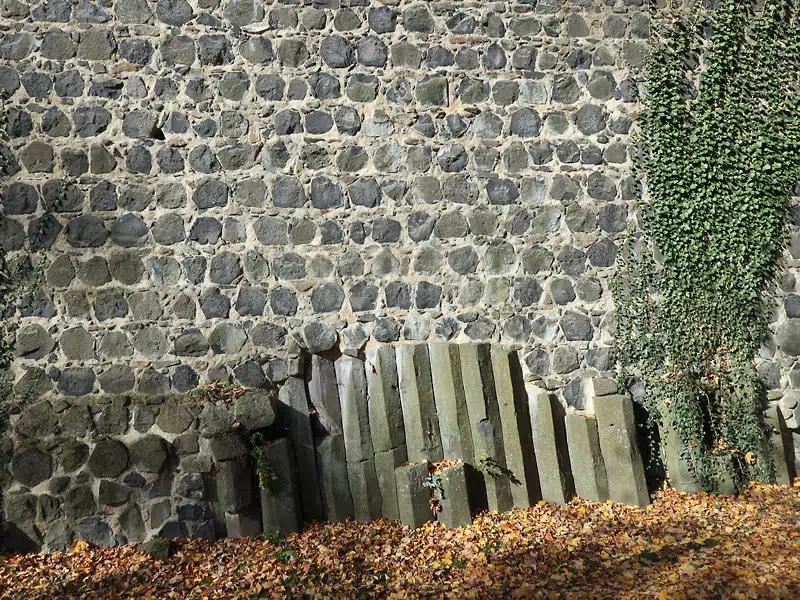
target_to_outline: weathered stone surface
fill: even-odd
[[[535,466],[535,459],[526,392],[523,383],[521,369],[517,354],[492,345],[491,352],[492,369],[503,435],[506,465],[518,482],[510,487],[515,508],[531,506],[541,498],[538,477]]]
[[[353,517],[353,502],[348,482],[347,467],[343,433],[331,433],[316,442],[316,461],[321,489],[322,502],[325,518],[330,521],[339,521]]]
[[[576,494],[583,499],[596,502],[604,502],[609,498],[608,483],[604,462],[601,452],[597,423],[594,417],[577,414],[569,414],[564,417],[570,462]]]
[[[626,395],[611,395],[596,399],[595,403],[600,445],[607,473],[610,499],[627,504],[646,506],[650,503],[641,454],[637,444],[635,423],[632,400]]]
[[[300,521],[300,501],[296,470],[291,444],[287,438],[282,438],[271,443],[264,448],[265,455],[276,475],[276,479],[269,490],[259,489],[263,530],[266,534],[274,531],[284,535],[288,535],[298,530]]]
[[[135,441],[130,444],[130,459],[135,468],[146,473],[159,473],[167,460],[167,450],[165,441],[160,437],[153,435],[148,435]]]
[[[374,455],[369,419],[369,404],[364,364],[360,359],[343,355],[335,363],[336,377],[341,408],[342,424],[347,462],[354,463],[372,460]]]
[[[684,445],[678,433],[674,427],[664,426],[659,431],[664,459],[670,486],[682,492],[691,493],[702,491],[702,486],[692,471],[689,463],[683,455]]]
[[[448,528],[468,526],[472,523],[467,481],[464,462],[441,471],[441,477],[443,496],[439,503],[441,510],[436,516],[438,521]]]
[[[474,461],[475,456],[472,435],[467,407],[458,346],[437,342],[429,346],[432,378],[444,459],[452,460]]]
[[[46,480],[50,477],[52,469],[52,463],[50,455],[39,449],[34,447],[28,447],[16,452],[11,461],[11,472],[15,479],[24,485],[30,487],[34,487]]]
[[[217,497],[221,507],[225,512],[238,513],[250,505],[253,501],[253,479],[254,475],[246,462],[234,459],[220,462],[216,464]]]
[[[439,462],[443,457],[438,416],[436,410],[430,360],[427,346],[423,344],[400,345],[396,351],[398,380],[403,416],[406,445],[409,458],[413,461],[427,460],[431,462]]]
[[[310,369],[307,369],[307,377],[306,381],[311,404],[316,412],[316,420],[324,435],[342,434],[342,411],[339,396],[334,361],[315,354],[311,359]]]
[[[404,445],[397,448],[382,452],[376,452],[374,457],[375,467],[381,498],[381,513],[384,518],[392,519],[396,520],[400,518],[396,485],[395,470],[402,465],[406,463],[408,459],[406,447]]]
[[[395,471],[399,520],[405,525],[413,529],[420,527],[429,521],[433,520],[433,515],[429,503],[431,495],[430,489],[423,486],[428,476],[428,464],[424,462],[398,467]]]
[[[775,467],[777,485],[791,485],[792,479],[789,465],[791,464],[790,459],[793,453],[788,449],[792,448],[785,441],[787,430],[786,424],[783,416],[774,403],[765,410],[765,421],[772,429],[770,435],[770,439],[773,450],[773,460]]]
[[[505,454],[502,424],[495,386],[490,349],[488,345],[463,344],[459,346],[460,364],[464,387],[467,412],[471,429],[476,463],[490,461],[500,468],[507,468]],[[483,482],[486,492],[487,505],[490,510],[504,511],[513,507],[511,492],[511,477],[494,477],[484,473]]]
[[[366,365],[367,383],[369,398],[369,421],[373,447],[376,453],[383,452],[405,445],[405,434],[401,399],[400,398],[395,349],[388,345],[381,345],[367,350],[366,355]]]
[[[543,500],[565,505],[574,492],[574,487],[564,420],[565,415],[563,406],[554,395],[541,392],[536,392],[529,395],[529,408],[534,447],[541,492]]]
[[[93,474],[97,477],[113,478],[119,475],[127,468],[129,459],[128,451],[124,444],[116,440],[100,440],[95,446],[89,458],[88,465]]]
[[[317,473],[315,448],[309,413],[309,402],[304,381],[297,377],[289,377],[281,388],[279,394],[278,419],[286,425],[298,473],[298,487],[303,516],[305,520],[322,520],[324,516]],[[268,529],[265,522],[265,531]]]

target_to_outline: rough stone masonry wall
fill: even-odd
[[[15,393],[38,408],[14,417],[14,435],[3,441],[6,457],[28,451],[33,466],[77,451],[84,461],[106,437],[136,436],[154,426],[163,396],[220,379],[257,389],[301,375],[299,355],[337,348],[354,355],[371,343],[397,341],[493,341],[519,346],[527,379],[556,392],[568,407],[584,407],[584,378],[607,371],[611,301],[608,280],[628,221],[634,220],[637,191],[628,153],[629,133],[639,109],[637,75],[647,56],[648,19],[640,1],[409,2],[398,0],[60,0],[1,0],[0,81],[8,111],[8,139],[1,145],[9,176],[3,178],[0,241],[10,252],[29,246],[47,251],[45,291],[21,316],[14,369]],[[779,314],[778,350],[765,350],[763,369],[777,400],[783,388],[800,386],[793,358],[800,350],[800,304],[791,293]],[[48,498],[67,492],[91,516],[100,484],[83,471],[84,481],[56,479]],[[797,401],[787,392],[781,401],[784,414],[796,427]],[[43,515],[62,515],[65,501],[37,501]],[[28,489],[4,467],[0,472],[4,489]],[[166,435],[172,459],[194,445],[179,444],[175,432]],[[783,295],[796,289],[793,271],[780,282]],[[23,494],[16,508],[28,515],[31,500]]]

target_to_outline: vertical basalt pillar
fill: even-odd
[[[600,445],[605,464],[609,487],[609,495],[612,500],[629,505],[644,506],[649,505],[649,497],[641,454],[637,444],[636,428],[632,400],[627,395],[611,395],[597,399],[594,407],[597,417]]]
[[[427,460],[433,462],[439,462],[443,457],[439,424],[436,407],[430,363],[427,344],[405,344],[397,347],[396,351],[399,386],[405,429],[405,437],[409,460],[415,461]]]
[[[507,468],[503,438],[503,430],[494,382],[490,345],[463,344],[459,346],[463,383],[469,420],[471,425],[476,465],[481,462],[494,464],[503,469]],[[513,507],[510,478],[506,475],[483,472],[482,477],[488,510],[504,511]]]
[[[300,522],[299,507],[299,492],[296,478],[297,474],[295,467],[293,455],[289,440],[284,437],[265,446],[263,450],[267,462],[274,473],[275,479],[267,482],[267,489],[259,488],[262,521],[264,533],[277,532],[286,535],[298,531]]]
[[[374,453],[369,423],[369,410],[364,362],[357,358],[342,356],[336,360],[335,366],[341,409],[349,486],[353,503],[354,517],[360,521],[367,521],[381,517],[381,496],[375,469]]]
[[[578,414],[568,414],[565,418],[566,433],[569,450],[570,462],[576,494],[587,501],[604,502],[609,499],[608,483],[605,466],[601,452],[597,423],[595,417]]]
[[[531,506],[541,499],[529,414],[527,395],[517,355],[494,345],[491,349],[492,368],[502,430],[507,469],[511,472],[512,481],[511,490],[514,506],[524,508]]]
[[[534,393],[529,396],[529,408],[534,445],[536,450],[536,459],[541,491],[543,500],[564,505],[572,496],[574,491],[564,420],[565,412],[563,407],[554,395],[545,393]]]
[[[417,528],[434,519],[430,504],[431,490],[425,487],[424,483],[428,476],[428,463],[417,463],[398,467],[395,473],[397,485],[397,499],[399,510],[399,519],[405,525],[411,528]]]
[[[367,350],[365,363],[368,397],[370,433],[375,454],[375,469],[382,502],[381,513],[384,518],[398,519],[399,515],[394,469],[408,461],[402,406],[400,396],[395,349],[389,345],[380,345]]]
[[[320,521],[325,518],[320,493],[320,486],[317,471],[314,439],[309,412],[310,408],[305,383],[301,378],[289,377],[279,391],[278,415],[280,423],[285,429],[291,443],[297,475],[302,515],[306,521]]]

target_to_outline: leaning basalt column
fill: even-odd
[[[617,502],[633,505],[645,506],[650,503],[641,454],[637,444],[636,429],[632,400],[629,396],[617,394],[598,398],[594,407],[597,418],[600,444],[608,479],[610,498]]]
[[[417,528],[434,519],[430,504],[431,490],[423,485],[428,476],[428,464],[424,462],[402,466],[396,469],[397,495],[400,521],[405,525],[412,528]]]
[[[510,352],[498,346],[492,346],[491,354],[493,373],[501,423],[507,468],[511,471],[512,481],[511,490],[514,506],[523,508],[531,506],[541,499],[529,414],[527,397],[520,365],[516,352]]]
[[[360,521],[368,521],[381,517],[381,495],[375,470],[374,453],[369,424],[369,410],[364,363],[360,359],[348,356],[342,356],[336,360],[335,365],[342,416],[342,422],[346,455],[348,478],[353,504],[355,518]]]
[[[668,473],[670,486],[682,492],[693,493],[702,490],[702,486],[695,475],[688,460],[683,454],[684,444],[676,428],[666,425],[660,429],[660,435],[664,458]]]
[[[475,457],[461,367],[458,344],[434,343],[429,346],[433,386],[439,423],[444,459],[473,462]]]
[[[326,519],[330,521],[340,521],[353,516],[354,512],[348,477],[341,408],[338,393],[334,361],[319,355],[313,355],[307,381],[310,400],[316,412],[314,423],[318,426],[315,432],[315,445],[318,476],[320,482],[322,499]]]
[[[278,411],[280,422],[285,428],[291,443],[293,452],[303,516],[306,521],[320,521],[324,519],[324,512],[320,492],[320,486],[317,473],[315,446],[309,413],[310,408],[305,383],[301,378],[289,377],[280,389]]]
[[[462,374],[467,408],[472,434],[476,464],[482,460],[487,464],[494,463],[501,468],[507,468],[503,439],[503,433],[493,374],[491,358],[491,350],[489,345],[463,344],[459,346]],[[487,472],[482,475],[489,510],[504,511],[513,507],[513,499],[511,493],[511,481],[507,475],[491,474]]]
[[[299,526],[298,487],[296,477],[296,471],[289,440],[285,438],[281,438],[265,446],[263,450],[267,462],[275,475],[275,479],[267,482],[267,487],[259,489],[263,528],[266,533],[275,531],[287,535],[298,530]]]
[[[784,432],[786,429],[785,421],[776,404],[771,404],[765,412],[765,422],[773,429],[769,436],[773,453],[773,463],[775,467],[776,479],[776,483],[780,485],[790,485],[792,484],[784,443]]]
[[[467,465],[460,463],[455,466],[441,470],[442,498],[440,502],[440,511],[437,515],[437,520],[448,528],[467,526],[472,523],[466,472]]]
[[[569,450],[570,462],[576,494],[580,497],[590,501],[603,502],[609,499],[608,483],[605,466],[601,452],[597,423],[595,417],[578,414],[568,414],[565,418],[566,433]]]
[[[560,504],[564,504],[572,497],[574,488],[564,421],[565,412],[563,407],[554,395],[546,393],[532,393],[529,398],[529,408],[533,438],[536,451],[536,459],[542,497],[546,501]]]
[[[399,517],[395,479],[395,468],[407,461],[407,451],[395,353],[395,349],[389,345],[380,345],[366,350],[366,374],[369,399],[369,420],[370,432],[375,453],[375,468],[382,500],[381,514],[385,517],[395,519]]]
[[[406,441],[409,459],[413,461],[427,460],[433,462],[438,462],[443,458],[438,417],[437,415],[428,349],[426,344],[404,344],[396,348],[400,396],[403,413]]]

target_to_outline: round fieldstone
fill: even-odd
[[[66,227],[67,241],[71,246],[81,248],[96,247],[103,246],[110,233],[106,230],[103,220],[97,217],[90,215],[82,215],[69,221]]]
[[[69,329],[63,332],[59,341],[59,345],[63,353],[68,359],[83,360],[94,358],[95,342],[94,338],[81,326]]]
[[[133,371],[126,365],[111,365],[98,376],[98,382],[104,392],[111,394],[118,394],[127,392],[133,389],[135,382],[135,377]]]
[[[566,311],[560,320],[559,325],[564,336],[567,341],[590,341],[593,336],[593,329],[590,317],[584,314],[573,311]]]
[[[128,466],[128,450],[122,442],[115,440],[100,440],[96,444],[89,458],[88,465],[93,475],[100,478],[114,478],[120,475]]]
[[[25,326],[18,331],[16,341],[16,352],[18,357],[30,359],[39,359],[43,358],[53,350],[55,343],[49,333],[40,324],[31,324]]]
[[[130,460],[134,467],[139,471],[147,473],[159,473],[167,460],[167,450],[165,441],[160,436],[148,435],[137,440],[130,445]]]
[[[239,352],[247,341],[247,334],[241,324],[235,323],[221,323],[214,328],[209,335],[208,342],[212,350],[216,354],[235,354]]]
[[[334,347],[338,340],[338,334],[335,329],[323,322],[311,322],[303,328],[303,338],[306,344],[307,349],[312,353],[321,353]]]
[[[93,389],[95,380],[95,375],[91,368],[87,367],[67,367],[62,372],[57,382],[58,391],[70,396],[81,396],[91,393]]]
[[[202,356],[206,354],[209,348],[208,343],[200,330],[195,328],[190,328],[180,333],[176,338],[174,342],[174,352],[176,356]],[[167,430],[162,427],[163,431],[171,432]]]
[[[298,301],[296,295],[290,290],[286,288],[275,288],[270,292],[269,297],[270,308],[275,315],[280,316],[291,316],[297,313]]]
[[[50,455],[39,449],[34,447],[28,447],[21,450],[16,451],[11,461],[11,472],[14,478],[22,484],[32,488],[50,478],[52,467],[52,461]]]
[[[65,472],[71,472],[75,471],[84,465],[88,459],[89,455],[89,448],[86,444],[76,441],[67,441],[61,448],[61,456],[60,463]]]

